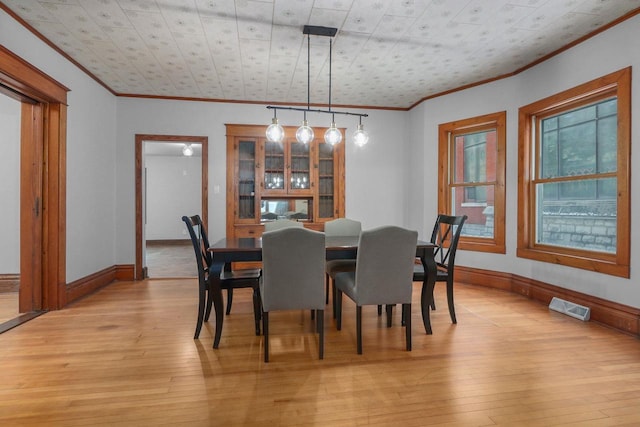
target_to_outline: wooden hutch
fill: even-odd
[[[320,231],[324,231],[324,222],[344,216],[345,205],[344,182],[345,178],[344,133],[342,128],[343,141],[335,146],[325,143],[323,138],[326,128],[314,128],[315,138],[310,144],[299,144],[294,137],[297,127],[285,126],[285,139],[281,144],[267,141],[265,135],[266,125],[242,125],[226,124],[227,144],[227,200],[226,237],[260,237],[263,231],[263,223],[281,218],[287,218],[304,222],[305,227]]]

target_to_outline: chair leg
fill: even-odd
[[[336,299],[336,290],[335,283],[333,279],[334,278],[330,278],[330,283],[332,295],[333,313],[333,317],[335,320],[336,316],[336,307],[335,303]]]
[[[205,315],[205,306],[207,298],[208,293],[205,288],[201,286],[199,290],[198,314],[196,327],[194,335],[194,339],[198,339],[203,323]]]
[[[209,319],[211,312],[213,304],[213,298],[209,283],[207,283],[206,294],[206,310],[204,316],[204,321],[209,321]]]
[[[456,319],[454,302],[453,287],[453,280],[449,279],[451,280],[447,280],[447,285],[446,283],[447,290],[447,294],[448,306],[451,319],[452,323],[455,324],[457,323],[457,319]]]
[[[382,305],[378,305],[377,308],[378,316],[381,316],[382,314]]]
[[[389,304],[388,303],[385,307],[386,313],[387,322],[387,326],[389,329],[392,325],[392,310],[394,306],[395,305]]]
[[[328,304],[329,302],[329,275],[325,273],[325,282],[326,286],[325,297],[325,304]]]
[[[269,362],[269,341],[268,316],[268,312],[263,312],[262,315],[263,330],[264,342],[264,361],[265,363]]]
[[[362,353],[362,306],[358,305],[356,309],[356,326],[357,332],[356,330],[357,336],[357,354],[361,355]]]
[[[319,359],[323,360],[324,356],[324,310],[317,310],[317,324],[316,326],[319,333]]]
[[[258,286],[253,291],[253,306],[254,314],[255,330],[256,336],[260,336],[260,330],[261,308],[261,298]]]
[[[336,315],[336,322],[337,330],[340,331],[341,329],[342,307],[342,291],[338,289],[336,292],[336,299],[334,300]]]
[[[312,320],[316,319],[315,318],[316,310],[313,309],[309,311],[312,313],[310,313],[311,319]]]
[[[230,286],[227,290],[227,300],[226,315],[229,315],[231,311],[232,304],[233,298],[233,288],[231,287]]]
[[[403,315],[404,321],[406,328],[405,327],[406,339],[406,351],[412,351],[411,332],[411,304],[403,304]]]
[[[404,303],[402,306],[401,320],[401,324],[402,326],[406,326],[405,319],[406,313],[406,309]]]

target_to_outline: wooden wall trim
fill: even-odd
[[[134,264],[128,264],[126,265],[114,265],[70,283],[65,287],[66,291],[66,298],[67,304],[71,303],[100,289],[118,280],[129,281],[134,281]]]
[[[20,274],[0,274],[0,293],[15,292],[19,291],[20,283]]]
[[[101,288],[106,286],[116,280],[116,266],[112,266],[67,284],[66,289],[66,302],[69,304],[83,297],[92,293]]]
[[[13,90],[19,93],[41,102],[67,104],[67,93],[69,89],[40,70],[27,62],[4,47],[0,45],[0,74],[2,82]]]
[[[135,278],[135,267],[132,263],[127,265],[116,265],[116,280],[127,281],[133,281]]]
[[[455,270],[455,282],[481,286],[503,290],[518,294],[538,302],[548,305],[554,296],[575,303],[586,306],[590,308],[590,320],[610,327],[625,333],[640,337],[640,309],[613,302],[532,279],[508,273],[458,266]]]

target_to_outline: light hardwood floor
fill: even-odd
[[[18,307],[18,300],[19,296],[17,291],[15,292],[0,292],[0,324],[15,318],[19,316]]]
[[[312,331],[308,312],[272,313],[271,363],[263,363],[261,337],[254,336],[250,291],[236,290],[232,314],[227,316],[219,350],[212,349],[213,321],[205,325],[199,340],[193,340],[197,285],[194,279],[117,282],[61,311],[47,313],[0,336],[0,425],[66,426],[129,425],[239,426],[244,425],[290,426],[311,425],[334,426],[374,425],[379,426],[541,426],[558,425],[587,426],[640,425],[640,340],[595,324],[580,322],[516,295],[484,288],[460,285],[456,288],[458,325],[450,324],[443,287],[438,285],[436,299],[439,308],[433,315],[433,336],[424,335],[419,312],[419,284],[415,285],[413,317],[413,352],[404,351],[404,332],[396,309],[393,328],[387,329],[373,306],[363,310],[364,355],[356,355],[354,305],[345,298],[343,331],[338,332],[327,308],[325,360],[318,360],[317,337]]]

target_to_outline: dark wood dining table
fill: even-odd
[[[213,302],[216,322],[213,348],[218,348],[221,336],[224,318],[223,296],[219,278],[222,270],[226,264],[233,262],[262,261],[262,238],[224,238],[210,246],[209,250],[212,254],[212,264],[210,268],[210,291]],[[426,273],[421,292],[421,308],[424,327],[427,334],[433,334],[430,322],[430,311],[435,283],[436,271],[436,263],[434,257],[435,245],[429,242],[418,240],[416,248],[416,257],[420,259]],[[355,259],[357,254],[358,236],[344,237],[327,237],[325,240],[327,260],[334,259]]]

